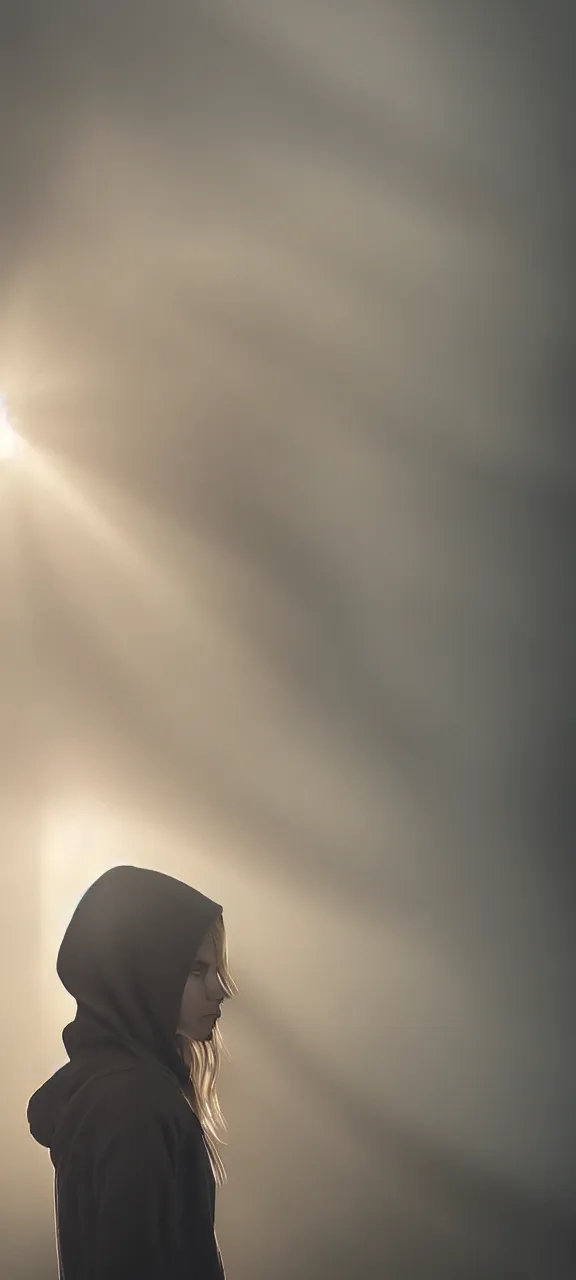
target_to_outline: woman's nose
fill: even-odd
[[[223,999],[225,995],[224,989],[220,981],[217,976],[207,975],[206,986],[207,997],[215,1001],[219,1001]]]

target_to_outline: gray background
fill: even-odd
[[[79,894],[106,865],[134,861],[176,873],[223,902],[240,998],[225,1010],[221,1100],[229,1122],[228,1183],[218,1198],[218,1233],[230,1280],[350,1280],[567,1280],[576,1273],[575,1164],[573,680],[572,234],[573,10],[569,4],[340,0],[138,0],[0,5],[0,384],[28,446],[18,466],[0,469],[0,623],[3,1101],[2,1273],[16,1280],[54,1280],[50,1161],[26,1133],[26,1097],[65,1059],[59,1037],[68,1012],[54,973],[55,946]]]

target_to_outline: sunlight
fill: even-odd
[[[21,454],[23,446],[23,441],[12,425],[8,412],[6,400],[4,396],[0,395],[0,463],[9,463],[15,461]]]

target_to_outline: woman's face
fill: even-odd
[[[197,953],[185,986],[181,1003],[177,1032],[191,1040],[206,1040],[211,1037],[216,1019],[220,1014],[220,1005],[225,995],[217,971],[217,960],[214,940],[210,935],[206,935]]]

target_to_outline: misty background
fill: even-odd
[[[0,468],[0,789],[3,1035],[1,1272],[13,1280],[56,1280],[51,1163],[27,1134],[26,1099],[65,1059],[60,1030],[75,1008],[55,977],[55,951],[79,895],[108,866],[127,861],[171,872],[222,903],[239,993],[220,1024],[229,1050],[219,1089],[228,1124],[227,1185],[218,1195],[217,1230],[229,1280],[567,1280],[576,1273],[576,1123],[573,600],[574,495],[571,259],[575,206],[570,143],[574,116],[574,7],[456,0],[123,0],[0,3],[0,386],[27,447],[17,465]]]

